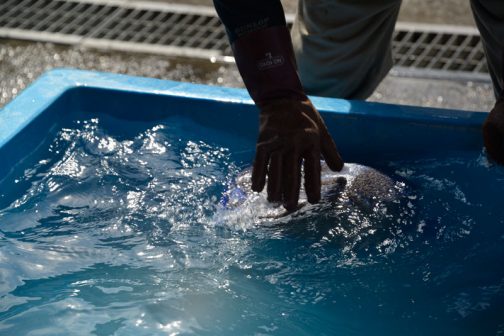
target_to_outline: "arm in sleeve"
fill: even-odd
[[[221,20],[225,25],[231,44],[238,38],[255,31],[275,26],[286,26],[283,8],[281,4],[280,0],[214,0],[214,5]]]

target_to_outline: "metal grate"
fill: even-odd
[[[409,71],[414,74],[416,69],[423,69],[422,71],[431,73],[430,77],[435,76],[442,77],[444,73],[446,76],[471,77],[475,78],[488,79],[488,69],[481,39],[477,30],[473,28],[463,27],[409,24],[398,23],[393,36],[393,54],[396,72],[405,72]]]
[[[233,61],[225,30],[212,8],[205,7],[128,1],[124,2],[113,0],[3,0],[0,4],[0,37],[24,39],[62,43],[117,50],[136,51],[203,58],[211,58],[222,61]],[[488,71],[479,34],[476,29],[444,26],[411,25],[398,23],[393,38],[393,48],[395,67],[393,71],[397,74],[428,77],[456,77],[474,80],[488,80]],[[288,17],[288,21],[292,23],[292,17]]]
[[[86,36],[92,32],[103,20],[111,15],[119,8],[115,6],[108,6],[96,4],[65,1],[39,0],[26,0],[22,1],[12,0],[6,0],[0,10],[2,14],[0,17],[0,27],[14,29],[38,32],[56,33],[69,35]]]

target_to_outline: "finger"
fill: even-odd
[[[504,166],[504,134],[494,125],[490,123],[485,123],[483,129],[483,135],[485,147],[489,158],[498,163]]]
[[[321,128],[320,138],[321,144],[321,151],[324,158],[327,164],[332,171],[340,171],[343,167],[344,163],[332,138],[324,124]]]
[[[301,179],[301,160],[300,156],[297,151],[290,151],[283,159],[283,181],[282,185],[283,195],[283,204],[285,208],[289,211],[293,211],[297,209]]]
[[[282,151],[274,151],[271,157],[268,169],[268,183],[267,187],[268,201],[271,202],[280,202],[282,199]]]
[[[257,144],[256,149],[256,153],[253,165],[252,174],[252,190],[256,192],[260,192],[263,190],[266,180],[267,169],[270,153],[276,149],[279,145],[279,140],[277,136],[271,140],[263,142]]]
[[[309,203],[316,203],[320,201],[321,195],[321,174],[320,151],[318,147],[307,152],[303,155],[304,161],[304,184],[307,197]]]
[[[268,161],[269,155],[268,151],[264,148],[259,148],[259,145],[257,148],[253,166],[252,175],[252,191],[259,192],[263,190],[265,184],[266,178],[267,165]]]

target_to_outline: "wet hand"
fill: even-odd
[[[504,97],[501,97],[497,102],[495,106],[488,116],[483,125],[483,135],[485,147],[489,158],[499,164],[504,165]]]
[[[292,211],[297,208],[301,179],[301,165],[304,165],[304,180],[307,197],[310,203],[317,203],[320,199],[320,175],[321,171],[320,160],[322,155],[330,169],[337,172],[342,169],[343,163],[336,146],[325,125],[320,115],[308,99],[302,100],[280,99],[261,106],[259,135],[257,143],[252,175],[252,189],[257,192],[262,191],[267,181],[268,202],[282,202],[287,211]]]

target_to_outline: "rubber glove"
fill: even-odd
[[[320,199],[321,177],[320,159],[322,154],[330,168],[337,171],[342,170],[343,162],[322,118],[309,99],[300,100],[292,99],[278,99],[261,107],[260,118],[260,127],[252,176],[252,189],[259,193],[264,187],[267,175],[268,181],[267,192],[269,202],[281,202],[289,212],[297,209],[301,179],[301,166],[304,161],[304,181],[307,198],[310,203],[317,203]]]
[[[483,132],[484,144],[489,158],[499,164],[504,165],[504,92],[503,92],[483,124]]]
[[[304,161],[305,185],[309,202],[316,203],[320,198],[320,160],[322,154],[330,168],[339,171],[343,166],[343,162],[331,137],[319,113],[313,106],[303,90],[298,74],[289,33],[285,26],[276,26],[250,32],[236,39],[232,45],[236,62],[247,89],[260,111],[259,118],[259,131],[252,177],[252,189],[258,192],[262,190],[267,182],[268,200],[274,202],[282,202],[287,210],[292,211],[297,208],[301,178],[301,166]]]

